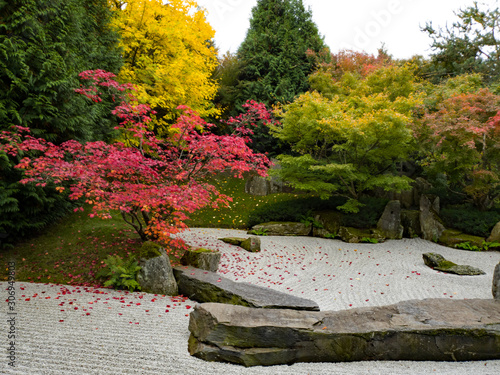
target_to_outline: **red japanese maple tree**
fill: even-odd
[[[147,128],[154,113],[147,105],[138,103],[131,91],[131,84],[117,84],[112,73],[99,70],[83,72],[79,75],[85,84],[75,91],[95,101],[100,101],[103,92],[110,94],[121,104],[112,112],[122,120],[117,128],[121,135],[114,143],[94,142],[83,144],[72,140],[58,145],[31,136],[28,128],[14,127],[13,131],[0,133],[0,151],[14,155],[27,151],[37,151],[39,157],[23,157],[17,167],[25,170],[25,177],[21,183],[35,183],[43,186],[50,181],[56,184],[59,191],[64,191],[69,186],[69,198],[90,204],[93,208],[92,217],[110,218],[115,212],[119,212],[125,221],[135,229],[142,239],[168,240],[171,235],[185,228],[187,215],[207,206],[217,207],[231,201],[230,197],[220,194],[214,186],[207,182],[207,178],[222,172],[230,172],[236,177],[242,177],[244,172],[254,171],[265,177],[270,161],[265,155],[255,153],[248,147],[246,135],[252,130],[245,126],[252,122],[256,115],[267,121],[269,114],[266,109],[256,103],[248,103],[250,120],[243,116],[230,120],[235,130],[231,135],[218,136],[206,130],[214,125],[207,123],[187,107],[178,107],[183,113],[171,128],[169,138],[161,139]]]

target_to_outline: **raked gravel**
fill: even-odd
[[[9,366],[5,348],[0,359],[0,374],[83,374],[187,374],[270,374],[475,374],[500,374],[500,360],[471,362],[396,362],[384,361],[341,363],[301,363],[290,366],[257,367],[247,368],[230,364],[206,362],[190,356],[187,350],[189,313],[196,303],[189,300],[138,293],[49,284],[16,282],[15,367]],[[316,301],[322,310],[342,310],[356,307],[386,305],[405,300],[429,298],[451,298],[456,299],[491,298],[492,273],[500,258],[500,252],[472,252],[451,249],[420,239],[406,239],[378,244],[348,244],[335,240],[301,237],[261,236],[262,252],[253,254],[222,242],[218,238],[231,236],[248,237],[244,231],[217,229],[192,229],[179,235],[192,245],[220,250],[223,254],[218,273],[235,281],[248,282]],[[425,266],[421,257],[424,252],[437,252],[457,264],[468,264],[486,271],[485,276],[457,276],[437,272]],[[2,346],[8,348],[6,289],[7,283],[0,283],[1,312],[4,329],[0,330]]]

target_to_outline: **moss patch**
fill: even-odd
[[[196,253],[208,253],[217,252],[217,250],[214,250],[202,248],[198,248],[196,249],[190,249],[189,251]]]
[[[162,247],[158,244],[154,242],[150,241],[148,241],[143,244],[140,250],[140,258],[148,260],[162,255],[163,254],[159,251]]]

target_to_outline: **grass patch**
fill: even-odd
[[[105,266],[103,262],[109,255],[113,255],[125,258],[138,253],[141,245],[141,241],[137,234],[117,215],[112,219],[104,220],[88,217],[89,211],[70,214],[64,219],[48,228],[45,233],[15,245],[13,249],[0,250],[0,262],[4,265],[11,261],[16,261],[16,280],[46,283],[57,283],[75,285],[98,286],[95,276],[100,269]],[[1,280],[6,280],[8,275],[4,274]]]
[[[233,198],[233,202],[230,203],[229,207],[222,207],[217,209],[207,208],[190,215],[190,220],[187,221],[188,226],[193,227],[218,228],[247,229],[254,224],[250,219],[252,213],[256,210],[262,207],[282,202],[286,205],[289,202],[305,195],[303,194],[291,194],[283,193],[273,194],[266,196],[255,196],[245,193],[245,180],[228,177],[221,177],[210,181],[220,192]]]

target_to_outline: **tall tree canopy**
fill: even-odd
[[[283,107],[281,124],[273,126],[274,134],[281,140],[290,144],[294,155],[280,155],[281,168],[275,172],[297,189],[314,192],[326,198],[334,194],[344,196],[349,199],[345,205],[337,207],[347,212],[357,212],[360,206],[359,200],[363,194],[375,188],[382,188],[386,190],[408,189],[410,180],[398,171],[398,163],[406,160],[413,148],[413,136],[409,126],[413,110],[420,100],[416,92],[416,86],[412,70],[407,67],[386,66],[381,67],[370,73],[364,78],[358,74],[347,72],[339,79],[330,79],[329,87],[325,90],[325,80],[321,81],[321,87],[312,86],[319,90],[299,96],[294,102]]]
[[[99,108],[90,109],[87,102],[73,93],[73,89],[79,86],[78,73],[85,70],[99,68],[117,72],[121,66],[121,60],[117,34],[110,28],[110,14],[106,0],[56,0],[52,1],[36,0],[0,0],[0,127],[4,128],[14,124],[30,127],[36,134],[57,142],[72,139],[88,140],[101,138],[106,129],[101,122],[105,112],[110,119],[109,110],[99,112]]]
[[[125,63],[119,75],[121,81],[136,84],[138,101],[149,104],[158,113],[157,130],[161,133],[176,116],[175,109],[180,105],[187,105],[204,117],[211,115],[217,111],[211,101],[217,92],[216,84],[211,78],[217,63],[216,51],[211,41],[215,33],[211,26],[207,23],[204,12],[198,8],[196,2],[191,0],[172,0],[165,3],[161,0],[111,0],[110,3],[116,14],[115,24],[121,32]]]
[[[468,73],[483,73],[486,84],[498,81],[500,74],[500,40],[498,34],[500,19],[500,11],[498,7],[491,9],[482,9],[475,0],[473,5],[460,10],[455,14],[460,18],[449,27],[435,29],[430,22],[423,29],[433,39],[432,48],[437,52],[431,56],[431,64],[429,74],[436,81],[452,76]]]
[[[31,128],[33,136],[41,137],[57,144],[72,139],[81,141],[104,140],[111,138],[117,123],[109,111],[116,105],[110,99],[93,106],[84,98],[74,93],[74,89],[80,86],[78,75],[83,70],[101,68],[116,72],[121,68],[121,51],[118,45],[118,35],[110,26],[111,13],[106,0],[0,0],[0,132],[9,130],[14,125]],[[7,232],[13,238],[31,233],[63,214],[66,201],[52,189],[18,184],[23,175],[12,167],[18,162],[18,157],[0,152],[0,232]]]
[[[312,14],[310,10],[306,10],[301,0],[259,0],[257,4],[252,11],[250,26],[245,39],[238,51],[238,56],[244,65],[240,79],[241,98],[238,104],[242,104],[248,100],[255,100],[270,105],[280,102],[284,103],[292,101],[297,95],[309,90],[307,76],[314,70],[314,61],[305,54],[309,50],[318,52],[326,47],[316,25],[312,20]]]

